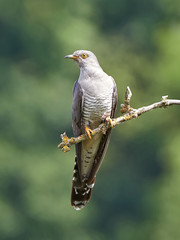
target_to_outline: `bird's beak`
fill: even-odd
[[[79,58],[78,56],[74,55],[66,55],[64,58],[72,59],[75,60]]]

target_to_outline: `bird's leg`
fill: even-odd
[[[90,129],[88,125],[87,124],[85,128],[85,132],[88,136],[90,140],[91,139],[91,135],[93,131]]]
[[[111,118],[109,117],[111,116],[109,116],[105,118],[105,122],[108,122],[113,129],[113,122]]]

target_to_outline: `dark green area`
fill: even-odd
[[[103,69],[116,80],[119,96],[119,102],[122,103],[126,86],[129,85],[133,93],[131,104],[136,108],[159,101],[163,95],[169,94],[169,98],[180,98],[180,0],[150,0],[146,1],[114,0],[74,0],[0,0],[0,7],[0,240],[55,240],[59,239],[90,240],[118,239],[123,240],[176,240],[180,239],[180,126],[180,109],[177,105],[166,109],[160,109],[147,113],[139,118],[122,124],[114,129],[110,145],[103,164],[98,174],[96,183],[90,203],[80,212],[75,211],[70,205],[71,181],[74,163],[74,146],[66,155],[56,148],[60,141],[59,134],[65,131],[72,136],[71,121],[72,87],[79,74],[78,68],[73,62],[65,60],[64,56],[72,53],[78,49],[85,49],[93,51],[97,56]]]

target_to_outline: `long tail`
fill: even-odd
[[[87,203],[90,200],[92,192],[92,188],[94,187],[95,182],[95,178],[93,179],[91,183],[89,183],[86,181],[82,182],[80,177],[77,162],[77,157],[75,160],[74,172],[72,182],[72,186],[71,201],[71,205],[77,210],[81,210]]]

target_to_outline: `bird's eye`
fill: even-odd
[[[84,59],[88,57],[87,54],[84,53],[80,56]]]

